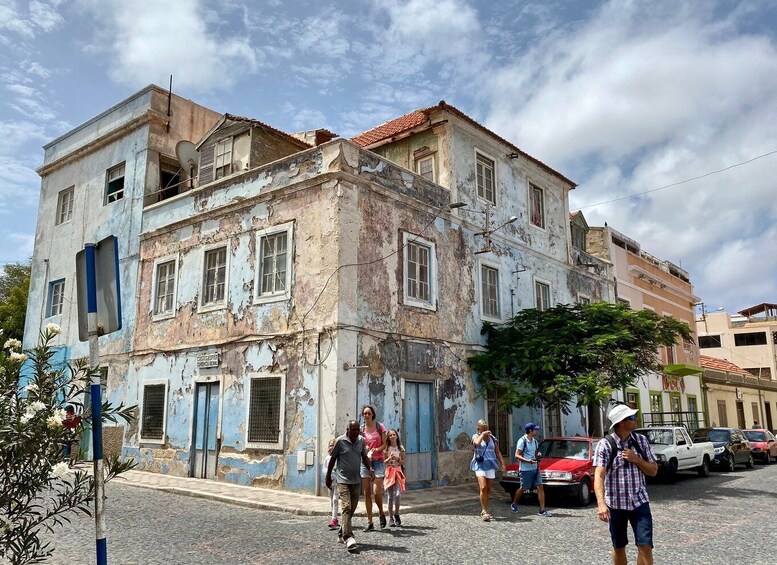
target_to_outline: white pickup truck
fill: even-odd
[[[652,427],[636,429],[634,433],[640,433],[646,437],[657,460],[659,467],[659,474],[671,480],[678,471],[696,470],[701,477],[708,477],[710,473],[710,466],[715,457],[714,445],[710,442],[700,442],[694,443],[686,429],[679,426],[650,426]]]

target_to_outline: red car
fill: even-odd
[[[748,430],[741,430],[751,445],[753,457],[762,460],[767,464],[771,463],[773,459],[777,460],[777,442],[774,435],[768,430],[764,429],[746,429]]]
[[[547,494],[559,492],[567,496],[575,498],[580,505],[589,505],[593,498],[593,472],[592,459],[599,439],[584,437],[555,437],[543,439],[538,448],[541,457],[539,463],[543,484]],[[520,485],[519,463],[515,462],[507,466],[500,483],[507,493],[513,498]]]

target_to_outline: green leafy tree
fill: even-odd
[[[94,370],[89,368],[84,360],[62,365],[52,363],[56,350],[50,345],[61,329],[50,323],[43,332],[38,346],[25,353],[21,352],[21,343],[15,338],[8,338],[0,351],[0,560],[14,564],[49,562],[54,548],[40,539],[41,534],[63,524],[79,513],[90,515],[95,495],[94,479],[84,471],[69,467],[63,445],[74,439],[72,433],[63,426],[66,404],[80,406],[83,388],[89,385]],[[103,402],[102,415],[104,421],[132,421],[135,408]],[[134,462],[121,462],[116,456],[106,461],[106,481],[135,466]],[[87,426],[91,415],[87,406],[82,415]],[[25,361],[29,361],[24,376],[21,369]]]
[[[657,352],[658,347],[673,345],[680,338],[691,339],[691,330],[684,322],[647,310],[633,311],[625,305],[601,302],[583,305],[559,305],[544,311],[533,309],[523,310],[504,325],[485,324],[481,333],[487,336],[487,351],[468,359],[485,394],[498,389],[503,407],[539,406],[558,407],[567,414],[571,404],[589,407],[589,433],[601,434],[600,404],[611,397],[613,391],[634,384],[637,379],[653,371],[662,371]]]
[[[3,265],[0,275],[0,329],[3,329],[4,335],[0,337],[0,344],[6,339],[16,339],[21,340],[23,336],[31,271],[30,262],[25,263],[12,263]]]

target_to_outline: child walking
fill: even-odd
[[[405,451],[401,444],[397,431],[394,429],[390,429],[387,435],[387,454],[385,459],[386,473],[384,484],[388,497],[388,510],[390,517],[389,527],[401,526],[400,511],[400,493],[405,490],[405,476],[403,471],[403,467],[405,460]]]
[[[332,530],[339,529],[339,498],[336,481],[333,481],[332,486],[328,489],[330,490],[331,510],[331,519],[328,524],[329,529]],[[328,454],[325,459],[322,471],[325,478],[332,451],[335,444],[336,438],[332,438],[329,442],[328,447]]]

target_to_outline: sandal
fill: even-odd
[[[486,522],[490,522],[492,518],[492,517],[489,513],[484,510],[482,511],[481,512],[481,516],[482,520]]]

